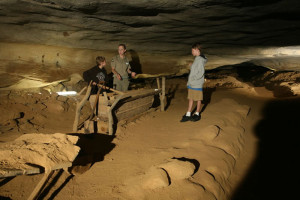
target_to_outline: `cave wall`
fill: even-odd
[[[127,2],[115,0],[102,1],[98,0],[86,0],[82,1],[66,0],[1,0],[0,5],[0,77],[6,79],[1,81],[0,87],[5,87],[17,81],[22,77],[29,77],[46,81],[52,81],[67,77],[73,73],[79,73],[93,66],[95,57],[99,55],[106,56],[108,63],[107,67],[110,71],[110,59],[117,53],[116,49],[119,43],[125,43],[128,50],[127,54],[135,71],[139,73],[174,73],[183,68],[187,68],[193,58],[190,54],[190,46],[195,42],[203,43],[203,51],[209,59],[206,68],[210,69],[226,65],[233,65],[248,62],[276,70],[287,70],[300,71],[300,39],[300,22],[298,14],[300,10],[300,5],[297,0],[238,1],[234,0],[221,1],[217,0],[179,1],[162,0],[140,1],[133,1]],[[51,69],[51,73],[44,69]]]

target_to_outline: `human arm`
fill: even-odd
[[[136,72],[133,72],[131,69],[131,67],[128,61],[128,64],[127,73],[131,75],[132,79],[133,78],[136,76]]]
[[[117,79],[121,80],[122,78],[122,77],[116,69],[116,64],[115,60],[118,58],[114,57],[113,57],[111,61],[111,69],[113,70],[111,70],[115,77],[117,77]]]
[[[199,86],[199,83],[201,86],[201,83],[204,79],[204,75],[205,71],[204,66],[207,60],[201,57],[196,57],[194,62],[193,63],[191,67],[190,73],[188,78],[188,82],[187,85],[192,86]]]
[[[116,71],[115,67],[112,67],[112,72],[120,81],[122,79],[121,75]]]
[[[130,74],[133,79],[136,75],[136,72],[131,71],[131,69],[129,67],[127,71],[128,73],[129,74]]]

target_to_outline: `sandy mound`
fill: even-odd
[[[244,141],[243,137],[245,120],[249,111],[249,106],[241,105],[231,99],[224,99],[219,102],[213,104],[204,111],[210,115],[204,116],[206,122],[206,127],[193,132],[185,137],[180,139],[174,134],[175,141],[170,140],[169,146],[167,150],[169,158],[165,157],[161,159],[166,161],[154,165],[147,169],[140,175],[132,177],[124,181],[119,191],[130,199],[173,199],[172,194],[176,194],[176,191],[180,188],[187,190],[181,194],[177,194],[177,198],[195,197],[195,199],[202,197],[205,199],[228,199],[231,190],[228,181],[235,167],[235,163],[244,147]],[[186,194],[189,190],[192,194]]]
[[[186,112],[187,104],[186,77],[172,78],[167,78],[167,108],[165,112],[151,112],[132,121],[118,122],[115,137],[101,134],[80,135],[79,144],[81,150],[71,171],[75,173],[63,183],[63,179],[59,181],[62,186],[56,185],[49,190],[50,194],[46,197],[58,199],[164,199],[230,199],[237,184],[243,177],[236,174],[238,164],[249,158],[242,157],[249,146],[246,131],[251,132],[251,128],[259,119],[257,101],[267,101],[265,94],[274,99],[282,90],[271,90],[288,82],[288,76],[293,77],[293,85],[298,82],[298,73],[278,72],[266,72],[254,75],[240,77],[243,71],[230,72],[226,69],[222,69],[218,73],[208,74],[207,78],[203,111],[201,121],[195,122],[179,123],[181,116]],[[10,135],[19,135],[25,132],[43,132],[47,133],[67,132],[71,129],[73,122],[76,97],[64,97],[47,93],[27,95],[13,92],[2,95],[1,110],[6,115],[1,115],[1,141],[12,141]],[[14,199],[24,199],[24,196],[28,196],[28,187],[25,183],[32,181],[32,185],[39,179],[34,176],[19,176],[2,184],[0,191],[0,195]],[[155,79],[145,81],[148,87],[155,87]],[[281,93],[283,97],[291,95],[293,91],[289,89],[289,93]],[[135,87],[142,87],[139,82],[135,82]],[[264,87],[261,81],[269,80]],[[90,110],[86,108],[83,112],[88,114]],[[46,162],[44,156],[39,164]],[[248,167],[243,166],[245,171],[250,167],[250,161]],[[53,166],[46,163],[45,167]],[[256,110],[254,116],[252,110]]]
[[[0,144],[0,175],[3,177],[13,176],[19,174],[27,174],[31,172],[32,168],[36,167],[42,167],[46,171],[63,168],[70,167],[73,161],[77,155],[80,149],[79,147],[75,145],[79,137],[58,133],[53,134],[27,134],[22,136],[18,138],[14,141]]]

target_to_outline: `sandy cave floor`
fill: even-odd
[[[169,89],[169,104],[165,112],[153,110],[132,121],[125,123],[119,123],[115,136],[111,136],[100,134],[80,136],[79,145],[83,153],[78,156],[73,168],[69,169],[71,175],[64,171],[57,171],[47,190],[41,195],[45,199],[236,199],[276,199],[282,196],[286,197],[293,196],[295,192],[291,176],[284,176],[288,173],[296,174],[294,137],[293,133],[298,131],[296,119],[300,104],[298,98],[283,98],[278,100],[270,95],[270,91],[262,88],[256,88],[256,95],[246,89],[220,89],[208,90],[205,94],[207,104],[204,108],[201,121],[183,123],[179,122],[187,107],[185,79],[166,81]],[[41,178],[42,174],[28,176],[19,176],[7,179],[1,179],[0,186],[0,199],[26,199]],[[209,131],[211,126],[218,127],[225,133],[231,133],[236,136],[224,137],[215,141],[202,130]],[[22,133],[5,133],[0,135],[1,142],[11,141]],[[67,132],[62,128],[66,122],[62,120],[57,120],[50,132]],[[233,111],[241,111],[239,117]],[[168,172],[167,180],[164,171]],[[235,129],[234,124],[241,129]],[[73,120],[68,119],[68,124]]]

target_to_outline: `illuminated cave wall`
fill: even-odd
[[[193,59],[190,53],[190,47],[192,43],[199,42],[203,44],[203,50],[209,59],[206,68],[210,69],[226,65],[233,65],[248,62],[261,66],[279,70],[289,70],[300,71],[300,52],[299,48],[300,22],[299,17],[300,5],[297,0],[269,0],[265,1],[231,0],[224,1],[212,0],[184,1],[159,0],[141,1],[122,1],[112,0],[103,2],[99,0],[80,1],[66,0],[1,0],[0,5],[0,87],[6,87],[25,77],[50,81],[55,81],[65,78],[74,73],[80,74],[85,70],[93,66],[96,55],[104,55],[108,61],[108,70],[110,70],[109,63],[112,56],[117,53],[116,49],[119,43],[127,44],[128,54],[136,71],[143,73],[174,73],[182,68],[186,68]]]

